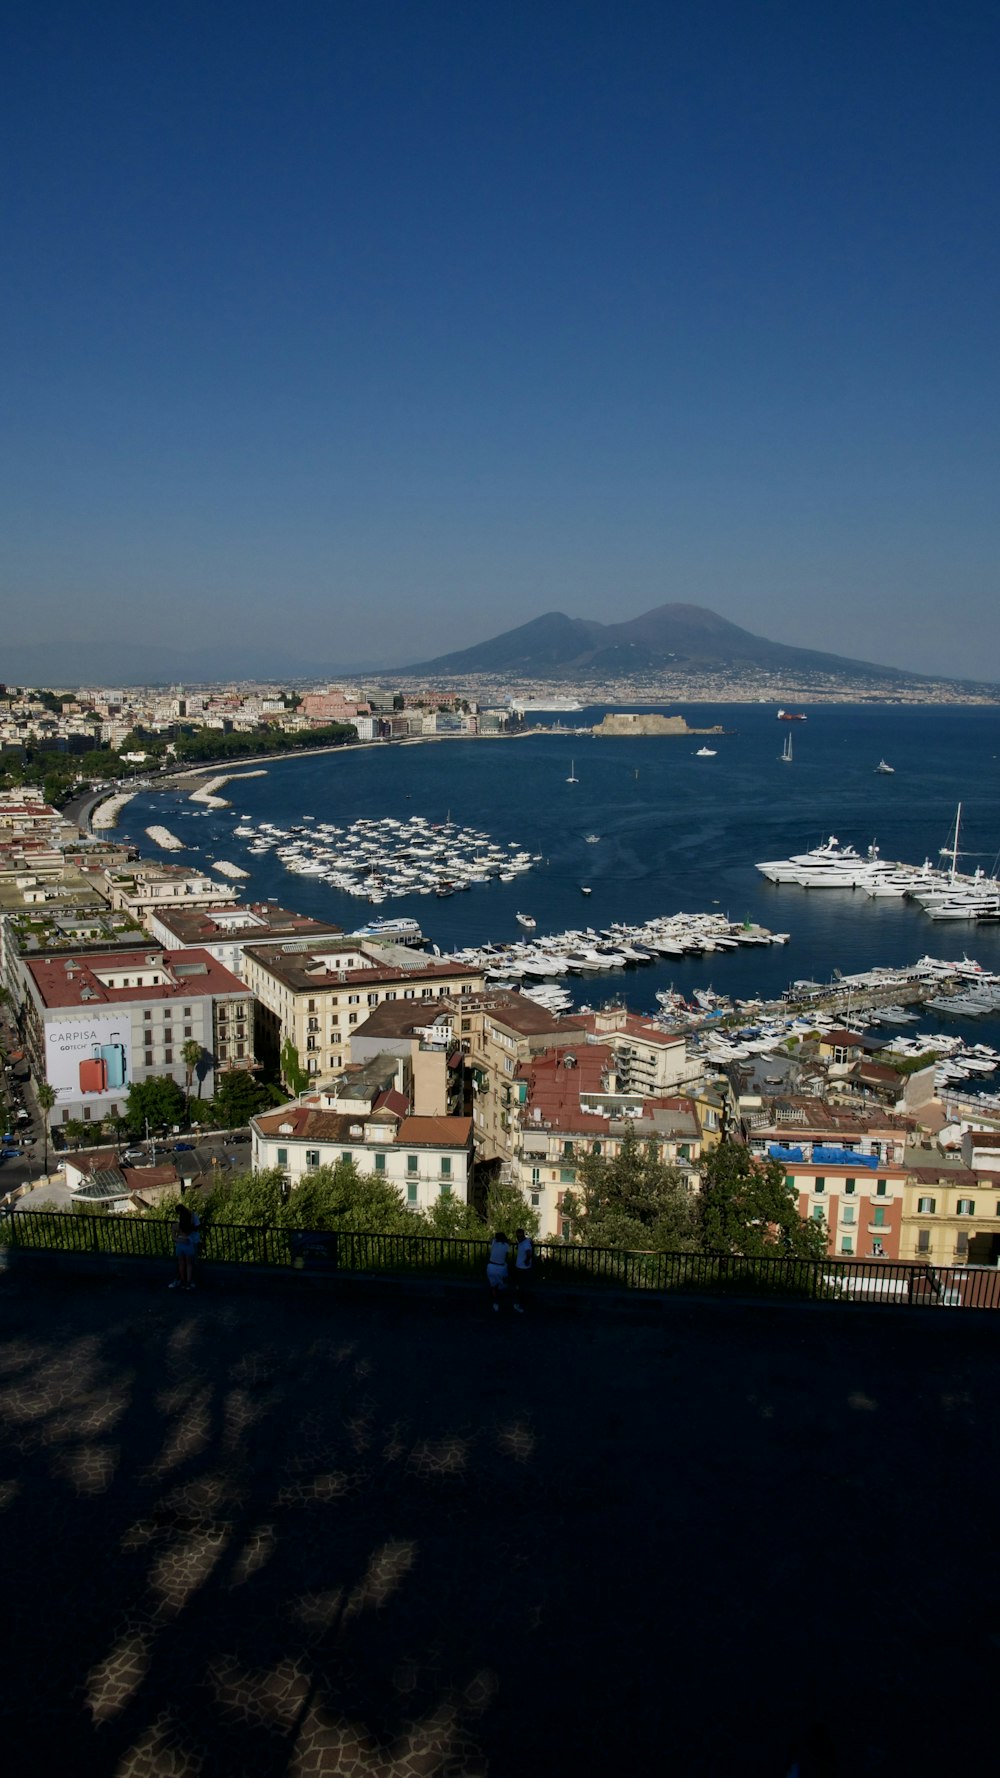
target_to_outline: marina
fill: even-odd
[[[442,898],[496,880],[512,883],[541,860],[510,841],[501,846],[482,830],[461,826],[450,819],[436,824],[413,814],[406,819],[363,817],[344,827],[305,816],[301,824],[287,827],[244,819],[232,830],[235,838],[246,841],[249,855],[257,859],[271,854],[292,874],[314,878],[341,892],[377,903],[393,897],[436,894]]]
[[[946,879],[952,859],[939,857],[939,841],[953,846],[957,790],[964,790],[959,865],[967,875],[992,864],[1000,803],[1000,716],[996,709],[810,705],[808,724],[795,725],[794,768],[780,762],[786,724],[776,726],[774,703],[760,706],[684,706],[693,728],[715,724],[740,736],[710,765],[653,737],[590,739],[527,732],[510,747],[460,739],[443,746],[374,747],[270,762],[268,775],[242,785],[233,809],[199,810],[179,788],[143,789],[121,815],[117,834],[151,851],[143,826],[161,821],[187,840],[178,858],[201,867],[212,854],[251,870],[252,892],[355,930],[361,913],[376,915],[361,871],[350,872],[350,889],[302,867],[310,848],[292,852],[294,888],[278,851],[304,839],[322,845],[322,826],[342,831],[389,818],[404,827],[416,815],[431,830],[453,819],[470,832],[487,833],[507,858],[524,851],[530,871],[498,870],[471,893],[428,894],[424,883],[381,905],[417,922],[430,943],[447,952],[580,929],[641,928],[671,909],[691,916],[706,912],[791,935],[786,945],[738,945],[719,965],[715,951],[688,949],[593,974],[565,972],[552,980],[577,1006],[598,997],[623,997],[640,1012],[660,1011],[656,994],[675,992],[688,1007],[713,980],[735,1000],[779,1005],[795,976],[830,983],[835,968],[852,977],[876,966],[905,966],[924,948],[960,957],[963,946],[914,943],[926,917],[902,894],[849,889],[790,896],[756,870],[754,860],[783,860],[827,843],[830,834],[877,836],[880,857],[921,859],[929,842]],[[1000,925],[980,922],[971,948],[987,969],[1000,970]],[[1000,1015],[976,1018],[976,1037],[1000,1045]],[[356,829],[377,846],[358,858],[377,862],[379,825]],[[904,776],[873,776],[879,757],[906,771]],[[591,726],[606,708],[598,705],[583,713]],[[534,930],[516,921],[518,911],[535,920]],[[938,1014],[935,1029],[953,1022]]]

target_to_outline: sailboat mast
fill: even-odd
[[[952,852],[952,866],[950,876],[950,884],[954,884],[957,868],[959,835],[961,811],[962,806],[960,801],[957,807],[954,840]]]

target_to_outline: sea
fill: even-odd
[[[523,736],[383,744],[268,760],[263,776],[235,777],[221,791],[231,806],[205,813],[184,789],[144,791],[125,806],[117,833],[134,841],[143,854],[207,869],[224,859],[252,872],[238,887],[245,899],[266,900],[354,929],[371,918],[412,915],[440,950],[524,938],[518,911],[536,919],[536,936],[684,912],[718,912],[789,934],[788,944],[665,961],[595,978],[561,977],[577,1005],[621,997],[638,1012],[656,1010],[655,990],[706,987],[737,998],[777,998],[796,980],[826,981],[878,965],[903,965],[926,954],[949,959],[971,958],[1000,971],[1000,925],[932,922],[914,903],[870,899],[860,890],[810,890],[767,882],[754,865],[805,850],[833,836],[863,852],[874,842],[886,860],[941,863],[953,839],[960,804],[959,869],[994,871],[1000,851],[1000,708],[981,706],[809,704],[805,721],[785,723],[770,704],[671,705],[695,729],[721,728],[719,736],[595,737],[589,731],[609,709],[604,704],[557,718],[536,713]],[[532,871],[507,885],[495,880],[447,898],[414,894],[372,906],[311,877],[288,873],[273,853],[253,857],[232,831],[242,820],[300,826],[308,816],[344,827],[360,818],[417,816],[477,829],[540,857]],[[1000,1047],[1000,1020],[947,1020],[951,1033]],[[159,822],[185,843],[183,852],[163,853],[144,831]],[[945,1029],[940,1016],[928,1014],[919,1029]],[[791,764],[780,758],[788,734],[794,751]],[[876,772],[881,759],[894,767],[891,775]]]

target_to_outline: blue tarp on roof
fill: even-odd
[[[802,1162],[804,1157],[802,1147],[788,1147],[778,1144],[768,1144],[768,1154],[770,1158],[785,1162]]]
[[[838,1147],[814,1144],[812,1156],[814,1162],[837,1166],[860,1167],[877,1171],[880,1157]]]

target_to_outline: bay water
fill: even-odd
[[[934,923],[912,903],[870,899],[860,890],[810,890],[768,883],[754,864],[806,850],[833,835],[863,852],[874,841],[885,859],[943,863],[961,801],[960,868],[993,870],[1000,847],[1000,709],[980,706],[809,705],[805,722],[784,723],[772,704],[677,705],[693,729],[722,728],[720,736],[598,737],[576,732],[600,721],[604,705],[557,718],[540,716],[522,737],[383,744],[267,761],[265,775],[232,780],[222,791],[232,806],[204,814],[185,789],[143,792],[124,808],[120,828],[144,853],[207,869],[222,858],[251,871],[240,897],[277,903],[352,929],[373,917],[412,915],[441,950],[524,937],[518,910],[537,920],[536,936],[685,911],[719,912],[790,934],[789,944],[677,959],[598,978],[561,978],[579,1004],[621,995],[637,1011],[652,1010],[656,989],[711,987],[736,997],[777,996],[795,979],[826,980],[881,964],[906,964],[926,953],[955,960],[966,952],[991,969],[1000,969],[1000,925]],[[316,879],[289,873],[273,853],[253,857],[233,831],[242,818],[287,827],[326,821],[344,828],[359,818],[416,816],[436,824],[450,819],[541,856],[531,872],[508,885],[495,880],[444,899],[416,894],[371,906]],[[949,1024],[967,1038],[1000,1043],[1000,1020]],[[160,822],[184,842],[184,851],[164,855],[144,832]],[[795,758],[782,762],[782,746],[790,733]],[[875,771],[882,758],[894,768],[892,775]]]

